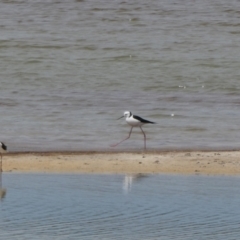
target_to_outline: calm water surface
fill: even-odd
[[[240,147],[240,88],[239,84],[240,76],[240,29],[239,1],[214,0],[210,1],[170,0],[157,1],[149,0],[127,1],[119,0],[113,1],[55,0],[51,1],[23,0],[12,0],[0,2],[0,110],[1,140],[7,143],[10,151],[47,150],[81,150],[92,149],[109,150],[109,145],[125,137],[130,129],[123,120],[116,121],[125,109],[159,124],[145,127],[149,148],[155,149],[212,148],[231,149]],[[141,149],[143,145],[143,137],[137,128],[131,139],[117,149]]]
[[[220,239],[224,240],[239,239],[240,235],[240,211],[239,207],[240,199],[239,177],[180,176],[176,175],[139,175],[135,176],[113,175],[77,175],[45,174],[22,174],[4,173],[3,178],[3,185],[7,190],[7,195],[0,203],[1,212],[0,223],[0,238],[13,240],[42,239],[46,240],[55,239],[162,239],[166,240],[173,239]]]

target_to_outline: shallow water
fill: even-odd
[[[23,174],[3,173],[3,185],[7,190],[7,195],[0,204],[1,209],[0,228],[0,239],[25,239],[145,239],[190,239],[221,239],[225,240],[236,239],[240,238],[240,212],[239,208],[240,198],[239,177],[180,176],[176,175],[139,175],[135,176],[113,175],[88,175],[82,174],[78,175],[62,174]]]
[[[7,143],[10,151],[82,150],[91,149],[110,150],[109,145],[118,141],[127,136],[129,128],[123,120],[116,121],[125,109],[157,123],[157,125],[145,127],[148,139],[148,147],[156,149],[197,148],[239,148],[240,142],[239,80],[240,74],[239,65],[240,53],[239,36],[240,32],[239,1],[193,1],[186,0],[177,2],[172,0],[156,1],[97,1],[71,0],[66,2],[62,0],[44,1],[11,0],[1,2],[0,11],[1,28],[0,45],[0,110],[1,140]],[[134,132],[131,139],[119,146],[118,149],[141,149],[143,145],[143,137],[139,129]]]

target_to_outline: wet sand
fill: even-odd
[[[199,151],[190,152],[186,151],[186,152],[105,152],[61,152],[39,153],[15,153],[5,154],[3,157],[3,172],[35,172],[68,173],[107,173],[114,174],[137,173],[164,173],[187,174],[200,174],[223,175],[236,175],[240,174],[240,151]]]

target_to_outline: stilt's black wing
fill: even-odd
[[[133,119],[134,118],[138,120],[143,123],[148,123],[155,124],[155,122],[152,122],[147,120],[135,115],[133,115]]]
[[[7,150],[7,146],[2,142],[1,141],[2,147],[5,151]]]

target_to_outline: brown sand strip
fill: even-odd
[[[136,173],[165,173],[188,174],[200,174],[223,175],[236,175],[240,174],[240,151],[218,151],[199,152],[195,151],[193,152],[149,152],[145,153],[137,152],[132,153],[128,152],[72,152],[74,153],[67,152],[63,153],[59,152],[53,153],[13,153],[4,155],[3,160],[3,172],[40,172],[63,173],[111,173],[115,174]]]

